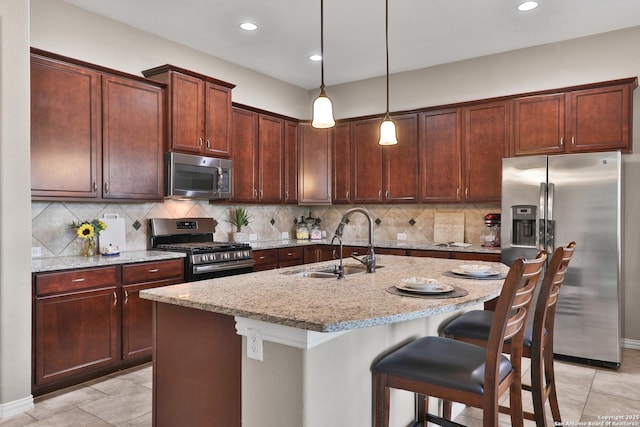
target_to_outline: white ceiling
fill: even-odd
[[[391,73],[415,69],[640,25],[640,0],[539,0],[541,6],[528,14],[516,10],[517,0],[389,0],[389,51]],[[320,65],[307,60],[309,55],[320,51],[320,0],[63,0],[69,3],[226,60],[306,89],[318,88],[320,81]],[[324,23],[325,82],[328,86],[385,75],[384,27],[385,0],[324,0]],[[254,21],[259,27],[256,32],[244,32],[237,26],[245,20]]]

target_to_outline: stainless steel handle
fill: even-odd
[[[350,193],[349,191],[346,191],[346,198],[349,199]]]
[[[388,199],[389,197],[389,191],[387,191],[389,190],[385,191],[385,198]]]
[[[203,143],[203,139],[201,136],[199,139],[199,146],[202,147]]]
[[[258,258],[261,260],[265,259],[267,257],[263,256],[259,256]]]
[[[125,306],[128,302],[128,291],[126,290],[124,290],[124,304]]]
[[[547,190],[548,192],[547,184],[543,182],[540,183],[539,196],[538,225],[539,228],[538,233],[538,250],[545,250],[546,231],[547,223],[546,219],[547,205]]]
[[[467,197],[468,199],[469,195],[469,188],[467,188],[469,187],[465,188],[465,197]]]
[[[288,256],[293,256],[293,253],[292,252],[288,252],[287,255]]]
[[[460,197],[460,188],[457,188],[456,191],[456,198],[459,199]]]
[[[254,194],[254,198],[257,198],[258,194],[257,191],[258,190],[254,188],[253,192]]]
[[[260,189],[259,193],[260,195],[260,199],[264,198],[263,197],[263,189]]]
[[[76,278],[78,279],[73,279],[72,282],[82,282],[86,280],[86,278]]]
[[[96,192],[97,192],[98,188],[97,183],[96,181],[93,181],[93,191]]]
[[[571,142],[572,147],[575,146],[575,137],[573,136],[572,135]]]
[[[114,307],[117,306],[117,292],[115,291],[113,291],[114,303]]]
[[[380,200],[382,196],[382,190],[379,190],[378,196]]]
[[[564,137],[561,137],[560,140],[560,147],[562,148],[564,145]]]
[[[104,185],[104,191],[106,195],[109,191],[109,186],[108,182],[105,182]]]
[[[208,138],[206,141],[206,148],[209,149],[211,145],[210,142],[210,141]]]
[[[555,210],[555,185],[549,182],[547,192],[547,205],[548,212],[547,210],[546,238],[546,249],[548,254],[552,254],[555,250],[555,216],[554,218]]]
[[[149,273],[155,273],[159,271],[159,269],[157,268],[152,268],[154,269],[149,269]]]

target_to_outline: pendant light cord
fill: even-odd
[[[320,52],[321,58],[321,91],[324,91],[325,86],[324,83],[324,44],[323,40],[324,38],[323,33],[324,35],[323,26],[323,15],[324,17],[323,8],[323,0],[321,0],[321,54]]]
[[[388,19],[388,0],[385,0],[385,30],[386,52],[386,117],[390,116],[389,115],[389,58],[388,37],[388,26],[389,28]]]

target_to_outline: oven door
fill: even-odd
[[[249,273],[253,272],[253,267],[255,262],[252,258],[247,260],[230,261],[217,263],[194,265],[187,269],[185,279],[190,282],[209,279],[224,277],[241,274]]]

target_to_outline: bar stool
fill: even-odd
[[[549,262],[540,289],[535,306],[533,321],[528,322],[524,334],[522,356],[531,359],[531,385],[523,384],[522,389],[531,392],[533,402],[534,412],[524,412],[525,419],[536,421],[537,427],[546,427],[545,404],[548,399],[554,422],[561,423],[561,419],[556,391],[553,358],[553,335],[556,304],[568,265],[575,251],[576,242],[571,242],[565,247],[557,248]],[[445,337],[478,345],[487,345],[494,311],[484,310],[476,310],[465,313],[447,325],[444,330]],[[443,417],[449,419],[451,414],[451,403],[446,401],[443,405]],[[503,351],[510,352],[511,343],[506,341]],[[500,406],[499,411],[503,413],[509,413],[509,407]]]
[[[374,379],[375,427],[389,427],[390,388],[407,390],[420,395],[424,403],[419,406],[425,412],[419,421],[426,427],[427,421],[446,426],[447,420],[428,413],[428,397],[432,396],[449,401],[455,401],[483,409],[483,426],[498,426],[498,398],[509,389],[513,410],[511,416],[512,426],[523,427],[521,399],[521,365],[522,342],[528,309],[546,259],[546,254],[542,253],[535,259],[531,260],[518,259],[513,263],[505,280],[492,321],[489,340],[485,347],[441,337],[422,337],[396,350],[380,360],[373,367]],[[510,359],[502,354],[504,341],[510,338],[516,345],[511,346]]]

